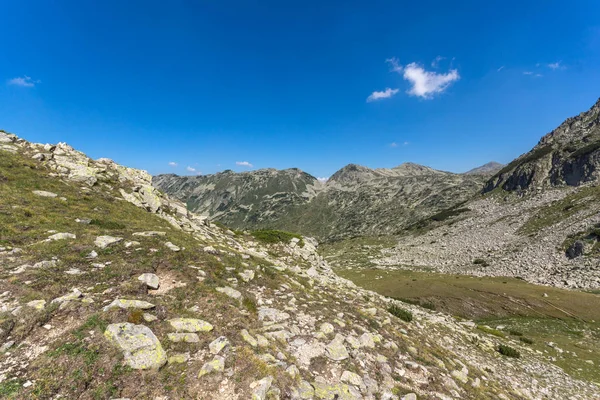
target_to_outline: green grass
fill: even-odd
[[[298,234],[283,231],[275,230],[264,230],[260,230],[252,231],[251,234],[255,239],[263,243],[270,244],[284,243],[288,243],[294,238],[300,239],[299,240],[298,244],[300,247],[304,247],[304,242],[302,236]]]
[[[497,337],[503,338],[507,337],[506,336],[503,332],[493,328],[483,325],[479,325],[478,324],[477,329]]]
[[[14,398],[22,388],[23,381],[19,379],[10,379],[0,383],[0,397],[6,399],[10,399]]]

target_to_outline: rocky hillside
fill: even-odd
[[[598,168],[600,164],[600,100],[589,110],[575,117],[568,119],[557,128],[542,138],[538,144],[529,152],[516,159],[498,172],[485,186],[484,193],[490,192],[496,188],[501,188],[507,191],[521,191],[530,192],[556,186],[578,186],[587,182],[597,182],[599,177]]]
[[[351,164],[338,171],[324,184],[313,177],[296,169],[278,171],[270,169],[236,174],[230,171],[211,175],[192,177],[181,177],[174,175],[160,175],[153,178],[154,186],[187,204],[190,210],[237,229],[275,228],[308,234],[323,240],[364,235],[392,234],[422,218],[466,200],[479,191],[486,177],[478,174],[466,175],[449,173],[410,163],[406,163],[391,169],[370,169],[362,166]]]
[[[487,182],[483,196],[419,222],[406,231],[395,248],[386,250],[377,263],[388,268],[406,267],[431,268],[447,273],[463,273],[476,275],[520,277],[531,282],[563,287],[593,289],[600,289],[600,190],[597,169],[600,164],[600,100],[588,111],[566,121],[540,141],[531,151],[510,163]]]
[[[470,170],[464,173],[466,174],[475,175],[485,175],[490,176],[494,175],[502,169],[506,165],[493,161],[481,166]]]
[[[316,242],[310,238],[260,242],[252,236],[226,231],[187,211],[183,204],[150,187],[149,174],[120,166],[107,159],[92,160],[64,144],[44,145],[29,143],[14,136],[0,132],[0,396],[9,399],[288,399],[589,399],[600,398],[598,386],[572,378],[522,341],[494,335],[492,328],[476,329],[473,323],[386,298],[359,288],[336,275],[316,252]]]

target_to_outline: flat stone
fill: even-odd
[[[334,328],[332,324],[326,322],[326,323],[321,324],[320,329],[321,332],[325,334],[331,334],[334,332]]]
[[[138,280],[145,283],[149,288],[154,289],[158,289],[159,287],[159,277],[156,275],[152,273],[144,273],[138,277]]]
[[[47,240],[52,241],[61,240],[72,239],[76,239],[76,235],[71,233],[57,233],[50,236],[49,236]]]
[[[295,391],[297,395],[297,397],[303,400],[308,400],[313,399],[315,395],[315,391],[313,387],[310,383],[306,381],[302,381],[299,386]]]
[[[290,318],[290,316],[288,313],[280,311],[274,308],[264,307],[260,307],[258,311],[258,317],[260,321],[266,320],[272,322],[277,322],[275,323],[281,322]]]
[[[240,333],[243,339],[249,344],[253,347],[257,347],[258,345],[258,343],[256,339],[250,335],[250,333],[245,329],[243,329]]]
[[[39,190],[34,190],[33,193],[38,196],[45,197],[53,198],[57,197],[57,194],[52,192]]]
[[[340,361],[349,358],[349,355],[347,350],[343,343],[345,339],[343,335],[337,334],[335,338],[326,346],[327,357],[335,361]]]
[[[179,332],[177,333],[168,333],[168,336],[167,334],[169,340],[176,343],[180,342],[191,343],[198,343],[199,341],[199,337],[196,333],[182,332],[184,333]]]
[[[115,237],[107,235],[103,235],[105,236],[100,236],[95,239],[94,244],[98,247],[103,249],[111,245],[119,242],[123,240],[123,238]]]
[[[27,303],[25,304],[29,307],[33,308],[37,310],[43,310],[45,307],[46,301],[44,300],[34,300]]]
[[[136,232],[132,234],[132,236],[151,237],[161,236],[165,236],[166,234],[166,232],[158,231],[146,231],[142,232]]]
[[[363,379],[357,374],[346,370],[342,373],[341,380],[343,382],[351,384],[359,387],[364,385]]]
[[[167,362],[166,354],[159,341],[150,329],[143,325],[136,325],[129,323],[116,323],[108,326],[104,334],[107,339],[117,345],[124,354],[126,364],[133,369],[158,369]]]
[[[74,288],[71,293],[52,300],[51,303],[57,303],[61,304],[69,301],[76,300],[82,297],[84,295],[78,289]]]
[[[181,364],[187,362],[190,358],[190,354],[188,353],[179,353],[177,354],[172,354],[172,355],[168,357],[168,363],[171,364]]]
[[[215,356],[213,360],[204,364],[201,369],[198,375],[199,378],[205,375],[215,372],[220,372],[224,371],[224,366],[225,358],[219,355]]]
[[[143,317],[144,321],[148,322],[152,322],[157,320],[158,318],[155,316],[151,314],[147,313],[143,313]]]
[[[217,290],[217,291],[226,295],[236,300],[241,301],[242,299],[242,294],[238,291],[230,287],[220,287],[215,289]]]
[[[151,309],[156,306],[146,301],[136,300],[120,299],[116,299],[108,305],[102,310],[107,311],[113,308],[129,309],[130,308],[146,310],[147,309]]]
[[[209,323],[205,321],[199,319],[185,318],[176,318],[176,319],[167,320],[173,328],[177,331],[190,332],[208,332],[213,330],[213,326]]]
[[[179,252],[181,250],[180,247],[177,246],[170,242],[166,242],[165,245],[166,247],[175,252]]]
[[[220,353],[222,349],[229,345],[229,341],[228,340],[225,336],[221,336],[209,344],[209,349],[211,353],[216,355]]]
[[[361,394],[351,387],[346,384],[339,383],[333,384],[315,381],[313,384],[314,389],[315,397],[319,399],[332,400],[357,400],[363,398]]]

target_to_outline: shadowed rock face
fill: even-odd
[[[187,203],[190,210],[219,221],[233,228],[245,229],[274,228],[309,234],[322,239],[335,239],[360,235],[383,234],[392,234],[419,219],[466,200],[480,190],[485,178],[478,175],[453,174],[410,163],[406,163],[391,169],[371,169],[359,165],[351,164],[339,170],[325,183],[319,182],[316,178],[297,169],[279,170],[270,169],[239,173],[228,171],[212,175],[192,177],[182,177],[172,174],[155,176],[152,181],[155,187]]]
[[[600,99],[591,109],[565,121],[557,128],[542,138],[538,144],[529,152],[516,159],[497,173],[486,183],[483,192],[488,192],[498,187],[508,191],[530,191],[555,186],[578,186],[598,179],[598,168],[600,164]]]

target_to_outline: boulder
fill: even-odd
[[[131,323],[116,323],[108,326],[104,334],[106,338],[120,348],[124,355],[126,364],[133,369],[158,369],[164,365],[167,361],[167,356],[161,344],[157,338],[149,328],[143,325],[135,325]]]

